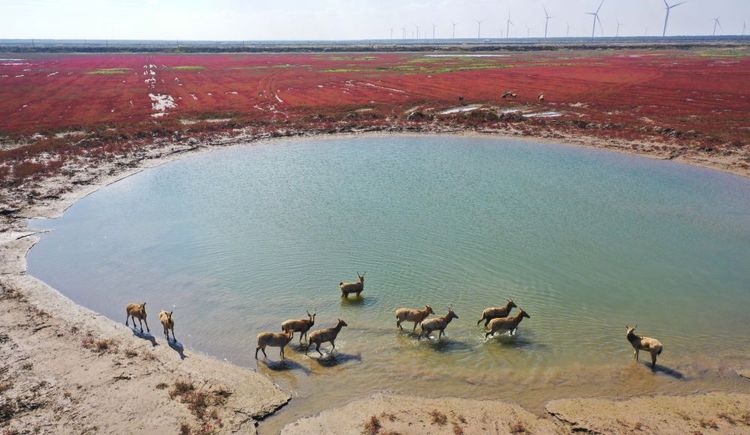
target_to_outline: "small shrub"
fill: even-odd
[[[2,393],[12,388],[13,384],[9,382],[1,382],[0,385],[0,393]]]
[[[168,384],[162,382],[156,385],[156,389],[158,389],[160,390],[168,388]]]
[[[88,334],[82,341],[82,346],[85,348],[97,353],[102,354],[108,352],[116,352],[116,344],[114,340],[110,339],[94,339],[94,337]]]
[[[125,356],[129,358],[132,358],[138,355],[137,351],[136,351],[132,349],[129,349],[125,351]]]
[[[446,425],[448,420],[446,415],[442,413],[437,410],[434,410],[430,412],[430,416],[432,417],[432,423],[437,425],[442,426]]]
[[[737,424],[736,423],[735,419],[729,415],[723,412],[717,415],[717,417],[726,421],[730,424],[733,425]]]
[[[512,434],[524,434],[529,433],[527,429],[525,427],[522,422],[517,422],[512,424],[511,424],[509,429]]]
[[[368,435],[377,435],[382,427],[380,421],[376,416],[372,416],[369,420],[365,422],[363,434]]]
[[[454,435],[464,435],[464,431],[463,430],[458,424],[454,422],[453,425],[453,431]]]
[[[180,428],[180,432],[179,430],[180,435],[190,435],[191,432],[190,427],[188,423],[181,423]]]
[[[711,420],[701,419],[699,423],[702,428],[705,429],[719,429],[719,427],[717,423],[713,420]]]

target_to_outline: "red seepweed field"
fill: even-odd
[[[442,128],[502,130],[512,124],[516,133],[549,136],[574,133],[595,137],[675,143],[709,152],[724,149],[747,149],[750,135],[750,50],[709,48],[686,50],[642,50],[548,51],[480,54],[376,53],[228,54],[182,55],[178,54],[0,55],[0,177],[7,186],[61,167],[73,156],[120,153],[162,137],[180,138],[241,128],[272,132],[285,129],[333,132],[349,128],[400,130]],[[505,90],[512,91],[517,97],[501,98]]]

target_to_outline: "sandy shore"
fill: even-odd
[[[77,305],[46,284],[26,274],[26,253],[39,238],[27,227],[26,218],[59,216],[71,204],[101,187],[149,167],[220,146],[258,141],[269,137],[240,134],[217,137],[208,142],[165,143],[105,162],[82,163],[67,175],[57,175],[19,187],[3,200],[0,226],[0,428],[9,433],[94,433],[139,433],[201,431],[254,433],[256,422],[285,404],[291,398],[264,376],[167,343],[162,336],[157,317],[159,307],[148,307],[153,336],[135,334],[127,327]],[[679,427],[679,433],[722,431],[730,433],[750,433],[750,420],[736,409],[750,411],[750,399],[745,395],[719,393],[681,398],[647,398],[618,402],[602,400],[567,400],[551,402],[547,407],[549,415],[537,416],[509,403],[448,399],[426,399],[379,395],[288,425],[283,433],[424,433],[565,433],[577,430],[606,433],[630,432],[639,428],[647,433],[663,433]],[[549,140],[663,158],[662,154],[640,152],[625,144],[616,145],[584,138],[569,139],[550,136]],[[698,159],[678,158],[676,160],[749,176],[736,166]],[[747,372],[739,371],[737,382],[747,382]],[[23,194],[33,189],[35,201]],[[630,420],[635,409],[640,420]],[[293,137],[303,133],[288,132]]]
[[[455,398],[427,399],[404,396],[377,394],[369,398],[353,402],[339,408],[325,411],[316,416],[302,419],[288,425],[282,431],[282,435],[299,435],[313,433],[336,435],[353,434],[419,434],[569,434],[577,432],[601,434],[673,434],[677,435],[706,433],[745,434],[750,433],[750,395],[714,393],[687,397],[663,396],[638,398],[622,401],[599,399],[575,399],[552,401],[547,406],[548,415],[539,417],[518,406],[500,401],[481,401]]]

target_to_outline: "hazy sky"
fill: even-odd
[[[569,23],[571,36],[586,36],[591,34],[592,17],[583,13],[597,9],[600,0],[268,0],[0,0],[0,38],[236,40],[367,39],[390,37],[391,27],[395,38],[401,38],[404,26],[410,38],[419,25],[421,37],[432,37],[432,23],[437,24],[437,38],[451,37],[452,21],[456,21],[456,37],[477,37],[477,20],[482,20],[482,37],[497,37],[503,32],[509,9],[514,24],[511,28],[511,37],[542,36],[544,31],[544,5],[553,17],[549,25],[549,36],[565,36]],[[712,34],[714,17],[719,17],[721,24],[720,34],[741,34],[744,20],[750,20],[750,0],[691,0],[672,10],[668,34]],[[600,13],[605,35],[614,35],[618,20],[622,23],[620,35],[661,35],[665,11],[663,0],[606,0]]]

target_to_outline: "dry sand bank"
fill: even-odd
[[[26,274],[25,255],[38,238],[27,226],[26,217],[57,217],[72,203],[95,190],[148,167],[219,146],[259,141],[270,136],[242,134],[219,136],[206,143],[161,144],[104,162],[80,162],[70,175],[57,175],[21,186],[2,198],[0,220],[0,417],[0,429],[7,431],[58,433],[131,433],[176,432],[183,426],[226,432],[255,433],[255,422],[284,405],[290,398],[263,375],[184,349],[185,359],[163,339],[157,317],[159,307],[147,306],[156,347],[150,339],[134,335],[129,328],[73,303],[54,289]],[[596,402],[601,420],[577,411],[580,401],[557,401],[550,404],[560,419],[536,416],[515,405],[459,399],[422,399],[378,395],[287,426],[284,433],[315,433],[359,433],[366,429],[363,424],[375,414],[381,426],[380,434],[395,430],[404,433],[484,433],[486,429],[503,433],[524,428],[535,433],[565,432],[585,427],[614,428],[611,417],[626,406],[606,401]],[[702,396],[675,399],[675,403],[697,403],[719,412],[729,413],[734,399],[748,408],[747,395],[716,394],[709,400]],[[640,152],[627,145],[581,138],[548,137],[552,140],[669,159],[654,152]],[[748,175],[716,162],[683,160],[687,162]],[[749,433],[740,415],[732,416],[736,433]],[[430,414],[437,407],[447,420],[443,426],[440,414]],[[651,415],[652,409],[640,404],[643,415]],[[666,397],[658,402],[664,406],[672,400]],[[286,132],[293,137],[305,132]],[[331,432],[346,427],[349,432]],[[720,428],[730,428],[717,420]]]
[[[553,401],[547,404],[548,415],[539,417],[518,406],[498,401],[482,401],[456,398],[428,399],[405,396],[377,394],[287,425],[281,432],[285,435],[298,435],[310,433],[331,434],[434,434],[568,434],[576,432],[612,434],[642,433],[647,434],[686,434],[711,433],[750,434],[750,395],[714,393],[687,397],[673,396],[642,397],[623,401],[600,399],[574,399]]]

